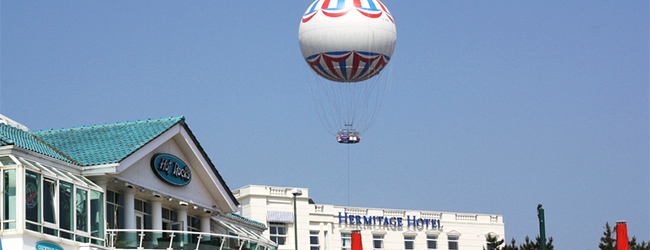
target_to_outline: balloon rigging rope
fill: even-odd
[[[347,147],[348,146],[347,150],[348,156],[347,162],[348,172],[347,184],[348,186],[347,206],[350,206],[350,146],[348,143]]]

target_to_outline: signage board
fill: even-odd
[[[38,241],[35,247],[36,250],[62,250],[64,249],[60,246],[54,243],[45,241]]]
[[[189,167],[180,159],[170,154],[156,154],[152,157],[151,164],[152,169],[157,176],[162,180],[169,184],[177,186],[184,186],[190,183],[192,175]]]

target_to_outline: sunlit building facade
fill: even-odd
[[[81,249],[221,249],[254,250],[276,249],[276,244],[263,235],[267,225],[244,217],[236,213],[239,203],[187,125],[183,117],[176,117],[31,132],[24,126],[0,114],[0,188],[2,192],[0,199],[0,237],[2,249],[74,250]]]
[[[352,233],[357,232],[361,234],[363,249],[384,250],[471,250],[490,249],[487,245],[486,236],[495,236],[501,239],[505,239],[505,226],[501,215],[412,210],[353,207],[319,204],[315,203],[309,195],[309,190],[305,188],[278,187],[255,185],[249,185],[232,192],[241,204],[241,216],[265,223],[269,229],[263,233],[278,244],[278,249],[323,250],[351,250]]]

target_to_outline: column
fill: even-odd
[[[124,202],[124,217],[125,215],[124,221],[125,225],[124,226],[125,229],[136,229],[135,203],[135,195],[134,197],[135,191],[131,188],[127,188],[122,190]]]
[[[152,211],[151,210],[152,216],[152,229],[155,230],[163,230],[162,211],[162,199],[157,197],[150,200],[151,207]]]
[[[181,222],[181,231],[187,231],[187,210],[188,210],[187,206],[182,206],[178,208],[176,212],[177,212],[177,218],[178,222]]]
[[[177,210],[177,218],[178,222],[180,222],[181,229],[179,230],[183,231],[187,231],[187,212],[188,208],[187,205],[181,205]],[[182,245],[188,242],[188,235],[186,234],[181,234],[183,235],[178,235],[175,237],[181,237],[180,240],[182,242],[181,246]]]
[[[135,195],[134,197],[135,192],[132,187],[128,187],[122,190],[124,202],[124,229],[136,229],[135,203]],[[125,239],[128,243],[125,245],[128,246],[133,247],[138,245],[137,238],[137,234],[134,230],[133,232],[125,232]]]
[[[206,214],[200,216],[201,230],[202,232],[208,234],[211,232],[210,224],[211,222],[211,218],[210,214],[206,213]],[[205,235],[202,240],[206,240],[204,241],[210,240],[210,236],[209,235]]]
[[[152,225],[152,229],[155,230],[163,230],[162,211],[162,198],[158,197],[154,197],[154,198],[149,200],[151,205]],[[155,245],[159,244],[157,240],[163,236],[161,231],[154,231],[152,234],[152,243]]]

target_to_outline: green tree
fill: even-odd
[[[539,236],[536,237],[535,241],[529,240],[531,239],[527,236],[526,235],[525,242],[519,246],[519,250],[540,250],[541,248],[541,240]],[[546,249],[549,250],[554,250],[553,242],[553,238],[551,237],[547,239],[546,245]],[[512,243],[514,244],[514,239]]]
[[[529,236],[526,236],[523,245],[522,243],[519,247],[520,250],[536,250],[540,248],[540,246],[535,244],[534,242],[530,240]]]
[[[629,250],[650,250],[650,244],[643,241],[640,243],[635,242],[637,241],[635,236],[633,236],[631,240],[629,242]]]
[[[611,228],[608,223],[606,223],[605,228],[605,232],[603,233],[603,237],[600,238],[600,242],[598,246],[600,250],[615,250],[615,240],[612,236],[612,232]]]
[[[609,225],[606,221],[605,230],[600,240],[599,247],[602,250],[616,250],[616,238],[612,237],[614,233]],[[629,250],[650,250],[650,242],[641,241],[643,242],[637,244],[637,240],[634,235],[629,241]]]
[[[502,250],[501,245],[503,245],[504,241],[503,239],[499,240],[498,237],[499,236],[489,234],[487,235],[486,236],[487,246],[487,250]],[[483,246],[483,250],[486,250],[485,246],[484,248]]]
[[[503,250],[519,250],[519,249],[516,244],[516,242],[514,238],[512,238],[510,245],[506,244],[502,249]]]
[[[553,238],[552,237],[548,238],[548,239],[546,243],[546,249],[549,250],[554,250],[553,242]],[[540,242],[540,238],[538,236],[537,239],[537,243],[541,245],[539,242]],[[541,246],[540,247],[541,249]]]

